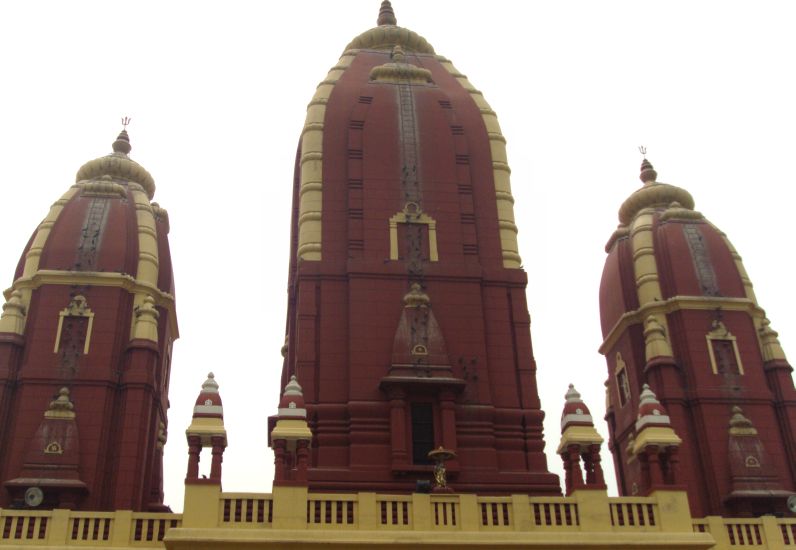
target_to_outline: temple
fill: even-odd
[[[778,549],[796,546],[796,398],[790,366],[738,255],[725,235],[695,209],[692,196],[682,188],[663,183],[646,157],[641,164],[641,186],[620,206],[618,230],[608,240],[599,298],[608,379],[606,383],[608,444],[575,384],[561,390],[560,433],[546,435],[554,457],[564,465],[563,480],[548,470],[525,291],[528,280],[519,254],[505,139],[485,96],[423,37],[399,25],[390,1],[382,1],[375,27],[354,38],[312,96],[298,145],[294,175],[286,322],[280,393],[269,406],[254,408],[274,456],[272,493],[224,492],[223,458],[228,445],[221,388],[244,382],[210,372],[200,386],[186,434],[184,511],[175,514],[164,504],[162,452],[166,442],[171,343],[178,337],[166,211],[153,201],[154,178],[130,158],[130,139],[125,128],[112,145],[113,152],[81,167],[73,184],[34,231],[5,297],[0,330],[0,546],[204,549],[285,548],[584,548],[727,549],[738,546]],[[603,444],[611,451],[620,497],[609,497]]]
[[[131,143],[125,129],[113,143],[111,154],[86,162],[77,173],[75,182],[55,204],[33,233],[19,261],[12,287],[6,291],[0,326],[0,478],[0,507],[19,507],[30,497],[51,508],[67,507],[78,510],[108,510],[163,511],[162,456],[167,430],[167,406],[172,343],[178,336],[168,236],[168,213],[152,200],[155,192],[154,179],[144,168],[129,158]]]

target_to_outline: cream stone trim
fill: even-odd
[[[24,293],[32,294],[33,291],[45,285],[84,286],[96,286],[121,288],[132,294],[139,295],[152,296],[155,306],[165,309],[168,313],[170,323],[174,330],[175,338],[179,337],[174,296],[159,289],[154,285],[138,280],[127,274],[99,272],[88,272],[45,270],[40,270],[30,277],[22,277],[16,280],[11,288],[4,291],[4,296],[9,299],[14,291],[18,290]]]
[[[297,256],[302,260],[321,261],[322,223],[323,154],[322,147],[326,105],[336,83],[355,58],[355,53],[345,52],[336,66],[331,68],[325,79],[318,86],[314,96],[307,108],[307,114],[301,138],[300,181],[299,198],[298,242]]]
[[[22,335],[23,331],[26,313],[26,309],[22,304],[22,292],[19,290],[13,290],[8,299],[2,306],[2,313],[0,316],[0,333],[10,333]]]
[[[87,306],[86,298],[80,295],[74,297],[68,306],[59,313],[59,317],[56,338],[54,346],[53,353],[57,353],[59,349],[64,317],[84,317],[88,318],[88,323],[84,345],[83,354],[85,355],[89,353],[91,335],[93,326],[94,314]]]
[[[715,355],[713,350],[712,341],[729,341],[731,342],[739,372],[742,376],[745,374],[742,363],[737,344],[737,340],[735,336],[731,334],[724,324],[719,321],[714,323],[714,327],[710,332],[706,334],[706,341],[710,359],[713,374],[719,374],[718,371]]]
[[[496,115],[484,98],[482,93],[471,84],[465,75],[459,72],[448,59],[441,56],[436,56],[440,63],[469,93],[481,113],[489,137],[490,149],[492,160],[498,218],[500,226],[500,238],[503,264],[505,268],[519,269],[523,264],[518,250],[517,235],[513,205],[514,201],[511,193],[510,170],[507,160],[505,138],[502,134]]]
[[[648,303],[633,311],[623,314],[608,333],[599,349],[600,353],[604,355],[610,351],[622,335],[630,326],[643,323],[648,316],[653,315],[656,320],[676,311],[685,310],[714,310],[718,307],[726,311],[745,311],[755,319],[764,319],[764,311],[754,302],[746,298],[708,297],[682,296],[676,296],[666,300]]]
[[[421,212],[411,212],[408,204],[404,210],[393,215],[389,220],[390,256],[391,260],[399,260],[398,234],[397,227],[399,223],[412,224],[424,224],[428,226],[429,240],[429,260],[436,263],[439,259],[438,254],[436,230],[436,221],[425,213]]]
[[[770,327],[770,321],[766,318],[761,319],[755,319],[755,324],[760,324],[758,331],[758,335],[762,350],[764,362],[768,362],[776,360],[788,361],[779,341],[777,332]]]
[[[159,258],[155,215],[147,193],[142,190],[131,188],[131,195],[135,204],[137,224],[139,256],[138,260],[136,280],[148,286],[157,287],[159,268]],[[146,299],[150,296],[150,292],[134,292],[133,312],[131,318],[130,338],[144,338],[157,342],[157,316],[140,314],[147,309]],[[155,330],[150,326],[155,323]]]
[[[660,302],[662,297],[654,248],[653,223],[654,209],[648,208],[640,211],[632,221],[630,225],[630,237],[636,286],[639,302],[642,307],[647,304]],[[673,352],[667,337],[667,325],[665,315],[650,314],[656,323],[661,327],[663,331],[645,331],[646,359],[650,360],[655,356],[672,356]]]
[[[604,440],[599,434],[593,426],[573,425],[575,426],[568,426],[562,433],[559,445],[556,451],[558,455],[567,450],[569,446],[575,444],[584,447],[591,445],[601,445]],[[590,415],[586,415],[590,423],[591,421]],[[579,416],[578,418],[585,420],[585,417]]]
[[[634,455],[638,454],[646,447],[651,445],[660,447],[673,446],[678,446],[683,442],[677,435],[671,427],[655,426],[648,426],[646,429],[642,430],[635,440],[632,449]]]
[[[740,276],[743,284],[746,296],[755,303],[757,302],[751,279],[750,279],[744,266],[741,257],[725,233],[709,221],[706,222],[721,236],[730,252]]]
[[[81,189],[78,185],[74,183],[64,195],[52,205],[47,215],[39,225],[32,243],[25,257],[22,277],[29,277],[38,271],[41,254],[53,227],[64,207]],[[31,295],[29,291],[22,290],[22,295],[21,300],[23,309],[27,311],[30,305]],[[26,321],[26,316],[21,322],[21,332],[18,334],[24,334],[24,329]],[[8,294],[5,298],[9,298]]]
[[[102,176],[108,178],[108,180],[99,179],[80,182],[79,184],[82,189],[82,196],[98,197],[121,198],[126,198],[126,190],[123,185],[113,182],[109,176]]]

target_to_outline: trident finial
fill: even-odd
[[[127,116],[123,117],[122,116],[121,122],[123,126],[123,127],[126,131],[126,127],[130,124],[131,120],[131,118]]]
[[[647,149],[644,145],[638,147],[639,152],[641,153],[644,158],[646,158],[647,150]]]

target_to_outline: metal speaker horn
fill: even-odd
[[[44,497],[43,492],[39,487],[31,487],[26,490],[24,495],[24,499],[27,506],[33,508],[38,507],[42,502]]]

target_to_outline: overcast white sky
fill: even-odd
[[[81,163],[109,152],[122,115],[131,115],[132,157],[152,172],[158,187],[155,199],[169,211],[181,338],[175,345],[166,464],[167,502],[180,511],[187,454],[184,436],[196,395],[208,371],[214,371],[221,388],[230,443],[224,461],[224,490],[269,491],[272,477],[272,455],[266,446],[266,417],[276,410],[284,328],[290,201],[295,149],[310,97],[351,38],[374,25],[380,0],[264,2],[144,1],[128,2],[3,2],[0,6],[0,181],[4,196],[0,218],[0,283],[7,289],[24,243],[53,202],[70,186]],[[398,23],[421,34],[479,88],[497,112],[507,139],[521,252],[529,277],[528,298],[549,453],[554,452],[559,438],[558,420],[568,382],[575,382],[602,428],[606,366],[599,353],[598,288],[605,254],[603,247],[616,225],[618,205],[638,186],[639,144],[645,144],[662,181],[687,188],[694,196],[697,208],[727,233],[738,249],[787,353],[796,354],[796,321],[792,315],[794,274],[793,215],[796,110],[794,2],[484,1],[395,0]],[[550,467],[560,474],[560,458],[549,456]],[[610,458],[604,453],[606,471],[612,471]]]

